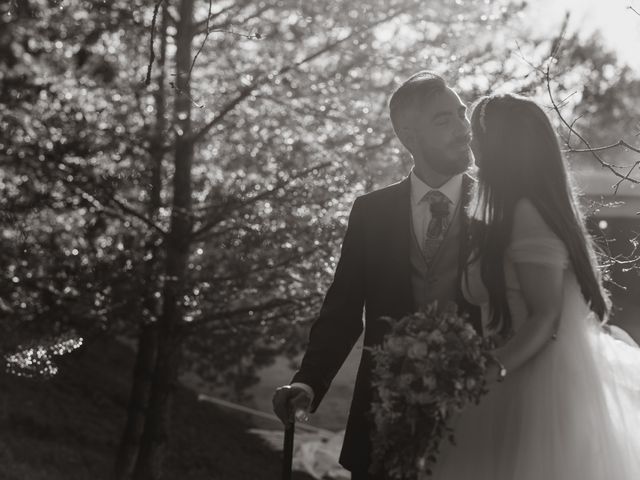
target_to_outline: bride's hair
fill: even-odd
[[[583,295],[593,312],[604,322],[608,316],[609,301],[602,285],[595,253],[595,246],[586,229],[584,219],[571,185],[565,162],[555,132],[547,115],[534,101],[516,94],[484,96],[476,104],[471,116],[471,126],[475,144],[473,149],[479,152],[478,180],[468,212],[471,218],[471,250],[482,253],[481,264],[482,277],[490,293],[491,324],[494,328],[500,326],[502,333],[509,334],[512,326],[506,295],[504,272],[504,254],[510,239],[516,202],[524,196],[531,201],[552,231],[564,242]]]

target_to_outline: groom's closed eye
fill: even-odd
[[[433,118],[433,122],[437,125],[445,125],[451,120],[452,116],[453,116],[451,112],[442,112],[435,114]]]
[[[432,121],[437,125],[441,126],[445,125],[454,117],[454,113],[450,111],[441,111],[443,112],[438,112],[433,116]],[[461,119],[466,119],[466,107],[460,107],[457,112],[456,112]]]

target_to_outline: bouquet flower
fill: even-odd
[[[441,441],[446,434],[454,444],[453,431],[447,424],[452,415],[472,403],[477,404],[487,391],[484,375],[491,356],[489,351],[492,346],[489,340],[477,334],[465,316],[459,315],[455,304],[451,303],[440,310],[435,302],[426,309],[399,319],[382,318],[391,325],[380,346],[369,348],[374,362],[373,378],[374,394],[372,413],[374,424],[372,460],[372,471],[384,471],[387,478],[395,480],[417,479],[420,472],[430,473],[436,461]]]

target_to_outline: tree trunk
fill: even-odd
[[[157,333],[155,324],[150,323],[142,326],[140,331],[133,380],[127,412],[127,420],[120,443],[114,468],[113,478],[117,480],[125,480],[131,477],[137,456],[145,419],[151,384],[151,380],[156,360],[157,344]]]
[[[178,378],[182,341],[181,326],[183,318],[183,299],[192,231],[192,198],[191,169],[194,151],[191,130],[191,107],[189,74],[191,59],[193,0],[182,0],[179,8],[180,18],[177,32],[176,55],[175,121],[177,134],[175,146],[172,213],[170,229],[166,241],[165,281],[163,291],[163,305],[158,324],[158,352],[148,409],[139,453],[134,472],[134,480],[157,480],[161,478],[164,458],[170,431],[171,408],[174,389]]]
[[[145,316],[140,327],[135,365],[127,413],[127,420],[120,442],[114,466],[113,480],[126,480],[131,478],[139,450],[152,383],[152,377],[155,366],[158,346],[157,320],[159,312],[155,295],[160,287],[157,276],[159,253],[158,234],[152,231],[144,251],[150,253],[150,259],[145,262],[143,275]],[[155,221],[161,206],[162,176],[162,166],[166,128],[166,90],[165,85],[166,71],[165,67],[167,40],[166,32],[168,21],[166,1],[164,1],[161,15],[160,40],[160,53],[157,67],[159,71],[156,90],[154,96],[156,107],[156,121],[149,151],[150,167],[148,217]]]

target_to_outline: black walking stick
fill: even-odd
[[[282,476],[282,480],[291,480],[292,476],[293,447],[294,440],[295,419],[293,421],[285,426],[284,442],[283,455]]]

